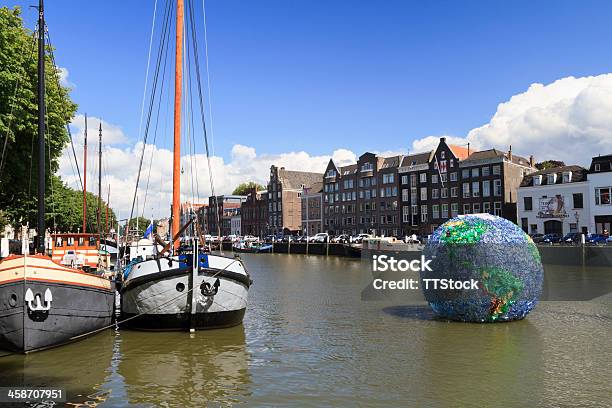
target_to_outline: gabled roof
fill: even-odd
[[[317,182],[321,181],[323,177],[322,173],[307,172],[301,171],[295,171],[285,170],[281,169],[278,174],[279,178],[283,185],[283,188],[296,189],[300,189],[303,185],[308,187]]]
[[[452,151],[455,156],[456,157],[460,160],[462,160],[466,159],[469,155],[469,149],[465,147],[454,145],[448,144],[449,149]]]
[[[502,157],[509,160],[509,156],[508,152],[504,152],[494,148],[492,149],[484,150],[471,153],[465,160],[473,161],[489,159],[498,157]],[[521,165],[525,166],[529,166],[529,160],[521,156],[512,153],[512,163]]]
[[[593,173],[608,172],[612,171],[612,154],[600,156],[593,157],[589,170],[589,172]],[[595,164],[599,164],[599,170],[595,172]]]
[[[562,176],[564,172],[571,171],[571,183],[586,181],[587,179],[587,170],[581,166],[575,165],[556,167],[538,171],[524,176],[522,181],[520,187],[524,187],[533,186],[533,180],[535,176],[542,175],[541,185],[548,185],[548,174],[557,174],[556,180],[555,184],[563,184],[563,180]]]
[[[401,167],[405,167],[414,166],[422,164],[427,164],[432,160],[434,152],[435,151],[431,150],[427,152],[413,154],[404,156],[402,160]]]

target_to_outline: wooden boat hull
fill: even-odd
[[[191,295],[188,290],[192,273],[191,266],[181,266],[177,260],[169,262],[169,258],[141,262],[134,267],[142,269],[130,273],[121,290],[121,321],[126,320],[124,326],[135,329],[163,331],[224,328],[237,325],[242,322],[247,306],[248,290],[252,281],[239,261],[215,255],[204,255],[211,265],[199,269],[196,282],[193,286],[196,294],[195,313],[191,313]],[[212,287],[218,278],[220,284],[215,294],[211,296],[205,294],[201,287],[207,283]],[[226,266],[233,262],[226,270],[221,270]]]
[[[26,353],[57,346],[82,338],[111,324],[114,310],[114,285],[108,280],[98,276],[64,268],[46,257],[38,256],[19,257],[9,257],[0,263],[0,348],[12,351]]]

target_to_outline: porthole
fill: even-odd
[[[9,298],[9,303],[11,307],[15,307],[17,304],[17,295],[14,293],[12,293]]]
[[[176,290],[179,292],[183,292],[185,288],[185,286],[182,282],[178,282],[176,286]]]

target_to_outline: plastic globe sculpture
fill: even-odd
[[[503,218],[487,214],[475,214],[455,217],[446,222],[435,230],[424,249],[424,257],[432,260],[430,264],[431,271],[421,271],[421,285],[426,299],[435,313],[446,319],[467,322],[489,322],[519,320],[524,318],[536,305],[541,294],[543,282],[543,269],[539,252],[530,237],[515,224]],[[477,288],[444,289],[434,288],[431,279],[443,279],[457,281],[478,280]],[[426,288],[424,279],[430,280]]]

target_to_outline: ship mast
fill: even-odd
[[[83,182],[83,214],[82,229],[82,233],[86,232],[87,205],[86,199],[87,173],[87,114],[85,114],[84,142],[84,159]]]
[[[177,0],[176,27],[176,43],[175,66],[175,84],[174,107],[174,120],[173,173],[173,189],[172,212],[172,236],[174,237],[178,235],[180,228],[180,158],[181,120],[182,73],[183,44],[183,19],[184,7],[183,0]],[[174,243],[174,248],[177,250],[181,240],[177,239]]]
[[[44,34],[45,30],[44,9],[43,0],[39,0],[38,43],[38,157],[39,161],[38,166],[38,205],[37,242],[38,245],[37,252],[44,254],[46,250],[45,245],[46,228],[45,227],[45,180],[46,176],[45,167],[45,73],[45,63],[44,58],[45,54],[45,43]]]
[[[100,122],[99,129],[99,154],[98,158],[99,163],[98,170],[99,170],[98,175],[98,201],[97,218],[98,232],[101,238],[102,234],[101,215],[101,195],[102,189],[101,185],[102,163],[102,126]]]

